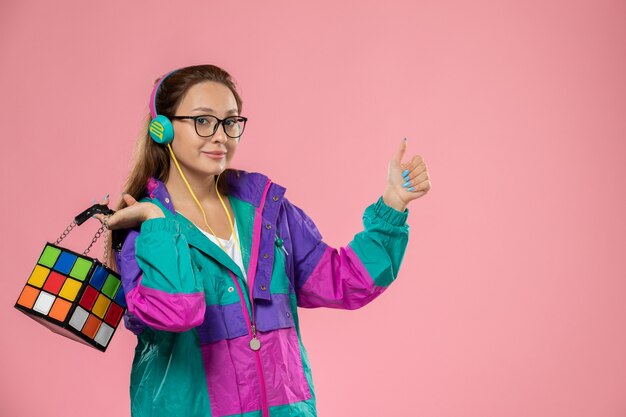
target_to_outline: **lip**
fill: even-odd
[[[203,154],[213,159],[221,159],[225,157],[226,153],[227,152],[221,151],[202,151]]]

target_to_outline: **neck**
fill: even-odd
[[[195,175],[181,166],[183,172],[198,201],[205,207],[219,201],[217,194],[215,181],[217,174],[207,175]],[[180,206],[186,206],[190,205],[197,206],[188,188],[175,165],[171,162],[170,166],[168,178],[165,184],[168,191],[173,200],[177,202]]]

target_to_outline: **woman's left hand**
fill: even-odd
[[[383,201],[389,206],[399,211],[404,211],[409,202],[425,195],[431,189],[431,183],[425,162],[420,155],[414,155],[408,163],[401,163],[406,149],[406,139],[403,139],[398,150],[389,164],[388,173],[388,182],[387,187],[383,195]]]

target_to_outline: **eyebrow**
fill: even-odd
[[[196,111],[200,110],[213,113],[216,113],[216,111],[210,108],[206,107],[199,107],[192,109],[192,111]],[[237,115],[238,113],[239,112],[235,109],[231,109],[227,111],[226,114],[232,114]]]

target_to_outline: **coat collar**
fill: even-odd
[[[229,187],[231,195],[256,207],[260,205],[263,192],[268,177],[262,173],[231,169],[224,171],[224,177]],[[145,189],[150,198],[158,200],[175,215],[175,210],[168,191],[162,181],[154,178],[150,178]],[[286,190],[283,186],[273,183],[272,186],[272,198],[282,198]]]
[[[250,204],[258,209],[261,203],[268,176],[257,172],[248,172],[241,170],[227,170],[223,175],[229,186],[229,194],[242,201]],[[243,278],[241,271],[235,262],[214,243],[203,234],[185,218],[181,216],[177,219],[184,224],[181,230],[185,235],[189,243],[216,260],[229,269],[236,275]],[[171,197],[164,183],[154,178],[149,178],[146,188],[146,193],[150,198],[155,200],[170,212],[169,216],[177,216]],[[252,225],[243,224],[240,220],[237,225],[244,255],[244,266],[248,268],[251,246],[248,236],[252,234]],[[266,198],[277,202],[282,199],[286,190],[283,186],[272,182]],[[254,209],[250,208],[247,213],[245,207],[230,200],[237,219],[254,218]],[[262,217],[268,216],[268,220],[276,222],[277,210],[274,206],[269,213],[267,203],[263,210]],[[257,290],[254,298],[270,299],[270,294],[259,295]],[[269,288],[269,282],[260,282]],[[273,241],[269,244],[274,245]]]

